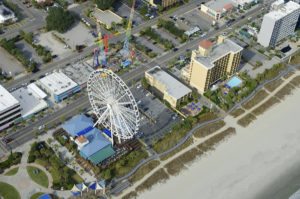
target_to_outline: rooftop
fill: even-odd
[[[271,5],[271,10],[267,15],[266,13],[265,17],[269,17],[273,19],[278,19],[282,18],[298,9],[300,9],[300,5],[299,4],[292,1],[290,1],[286,3],[285,4],[283,0],[279,0],[275,2]]]
[[[59,95],[79,85],[76,83],[66,75],[62,72],[52,72],[54,73],[50,74],[43,78],[39,80],[42,85],[43,86],[52,93],[56,95]]]
[[[18,89],[11,93],[19,102],[21,107],[21,113],[23,118],[27,117],[40,111],[48,107],[48,106],[47,102],[35,94],[30,88],[22,87]]]
[[[8,20],[6,19],[11,19],[15,17],[14,13],[8,8],[0,2],[0,22],[3,21]]]
[[[92,118],[90,118],[82,114],[75,116],[69,120],[65,122],[62,126],[63,129],[69,134],[73,137],[77,136],[87,129],[91,129],[92,128],[94,124]]]
[[[84,135],[81,135],[75,139],[80,143],[86,143],[84,142],[88,141]]]
[[[12,108],[13,107],[19,104],[18,100],[12,95],[1,85],[0,86],[0,113]]]
[[[192,92],[192,90],[173,77],[166,72],[162,70],[159,66],[156,66],[151,69],[145,72],[148,74],[152,76],[158,81],[162,83],[166,87],[165,90],[167,93],[177,99],[179,99],[188,94],[191,92]]]
[[[85,136],[89,142],[88,144],[82,147],[80,151],[83,156],[87,158],[91,156],[102,149],[109,145],[111,145],[111,142],[104,137],[99,129],[95,128],[92,129],[92,130],[85,134]]]
[[[109,10],[106,10],[104,11],[100,9],[95,9],[94,13],[93,11],[93,16],[99,21],[107,25],[111,26],[112,21],[113,22],[117,23],[117,24],[122,22],[122,17],[119,16],[113,12]]]
[[[78,84],[81,85],[85,84],[87,81],[89,77],[89,76],[93,70],[93,69],[88,63],[84,62],[78,62],[74,64],[69,66],[64,69],[63,70],[64,74],[65,74]]]
[[[200,63],[208,68],[212,68],[214,66],[214,62],[220,58],[225,56],[226,55],[231,52],[235,52],[235,53],[239,52],[244,49],[243,48],[234,42],[229,39],[225,39],[222,43],[214,45],[211,51],[207,57],[197,54],[196,59]]]
[[[232,1],[230,0],[212,0],[205,3],[205,5],[211,9],[215,11],[222,12],[224,8],[226,10],[233,8]]]
[[[201,41],[200,41],[199,45],[203,48],[207,49],[211,47],[213,44],[211,41],[207,40],[203,40]]]

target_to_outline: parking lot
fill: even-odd
[[[19,62],[4,49],[0,47],[0,58],[1,62],[0,63],[0,67],[3,71],[4,72],[8,74],[8,75],[15,76],[19,74],[24,72],[25,70],[25,69],[20,62]]]
[[[182,28],[186,30],[190,30],[189,29],[194,27],[197,26],[201,29],[202,32],[207,31],[211,28],[212,20],[212,19],[202,13],[201,12],[198,8],[197,8],[178,16],[176,16],[177,20],[176,21],[180,28]]]
[[[141,44],[148,47],[148,48],[152,49],[152,51],[158,54],[162,54],[164,51],[164,49],[156,44],[156,45],[152,43],[153,42],[143,37],[136,37],[136,40]]]
[[[176,123],[180,121],[181,118],[171,110],[168,108],[158,99],[148,91],[144,89],[138,84],[131,89],[131,90],[138,104],[141,113],[141,119],[142,117],[141,123],[140,132],[142,132],[142,137],[147,144],[152,144],[153,141],[159,139],[164,136],[165,133],[171,130],[172,126]]]
[[[66,48],[64,44],[56,39],[52,34],[52,31],[49,32],[40,34],[36,37],[37,43],[45,47],[52,52],[52,54],[58,55],[58,59],[62,59],[62,58],[66,57],[72,53],[72,50],[68,48]]]
[[[132,9],[125,4],[120,1],[121,2],[115,3],[114,10],[114,12],[123,18],[129,19],[130,14],[131,10]],[[141,16],[136,12],[134,13],[133,22],[133,26],[136,26],[144,22],[143,21],[143,20]]]
[[[65,42],[73,49],[77,48],[76,47],[76,45],[81,45],[90,46],[94,44],[95,38],[92,34],[91,32],[83,23],[79,22],[77,25],[65,33],[62,34],[58,33],[57,34],[63,38],[64,38]]]

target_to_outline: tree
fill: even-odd
[[[94,0],[94,2],[98,8],[102,10],[106,10],[110,8],[115,1],[116,0]]]
[[[77,20],[77,16],[73,13],[69,11],[65,11],[63,8],[59,7],[51,7],[46,18],[46,26],[47,30],[56,30],[61,33],[65,32],[71,28]]]
[[[150,86],[145,77],[143,79],[142,77],[141,83],[144,89],[147,89],[145,90],[149,89]]]

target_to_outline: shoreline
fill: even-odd
[[[226,118],[226,123],[230,126],[236,127],[237,134],[225,142],[220,144],[216,149],[204,157],[196,160],[185,170],[181,172],[178,176],[172,177],[165,183],[160,183],[156,185],[150,190],[139,194],[138,198],[151,198],[161,196],[165,198],[173,197],[180,198],[192,198],[193,195],[201,195],[205,198],[237,198],[241,195],[248,196],[248,198],[287,198],[294,193],[300,188],[300,159],[294,151],[300,152],[300,146],[298,146],[296,141],[300,139],[300,131],[297,125],[297,120],[295,116],[300,110],[297,103],[300,98],[300,90],[296,89],[293,94],[288,96],[285,100],[257,118],[255,122],[245,129],[237,125],[235,121],[231,118]],[[181,186],[183,191],[179,193],[173,192]],[[281,125],[282,118],[287,120],[284,125]],[[289,185],[294,183],[295,186]]]

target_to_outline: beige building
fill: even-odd
[[[226,75],[231,75],[235,73],[240,62],[241,56],[241,52],[243,48],[224,36],[219,36],[218,40],[215,44],[207,40],[200,41],[199,49],[192,52],[191,61],[189,68],[188,79],[190,85],[198,90],[198,92],[202,94],[208,89],[216,82]]]
[[[159,5],[163,7],[164,8],[169,7],[177,3],[178,2],[180,1],[178,0],[148,0],[149,4],[156,7],[157,6]]]
[[[162,70],[159,66],[156,66],[151,69],[145,72],[145,77],[150,85],[154,87],[158,90],[163,94],[163,99],[167,101],[173,108],[176,108],[177,104],[191,96],[192,90],[186,86],[166,72]]]
[[[102,24],[108,29],[110,29],[111,28],[113,23],[118,24],[122,23],[122,17],[121,17],[115,13],[109,10],[106,10],[104,11],[100,9],[96,8],[94,12],[92,14],[95,19],[98,23]]]
[[[201,11],[215,20],[218,20],[224,16],[227,12],[231,11],[234,7],[233,2],[230,0],[212,0],[200,5],[201,6]]]

